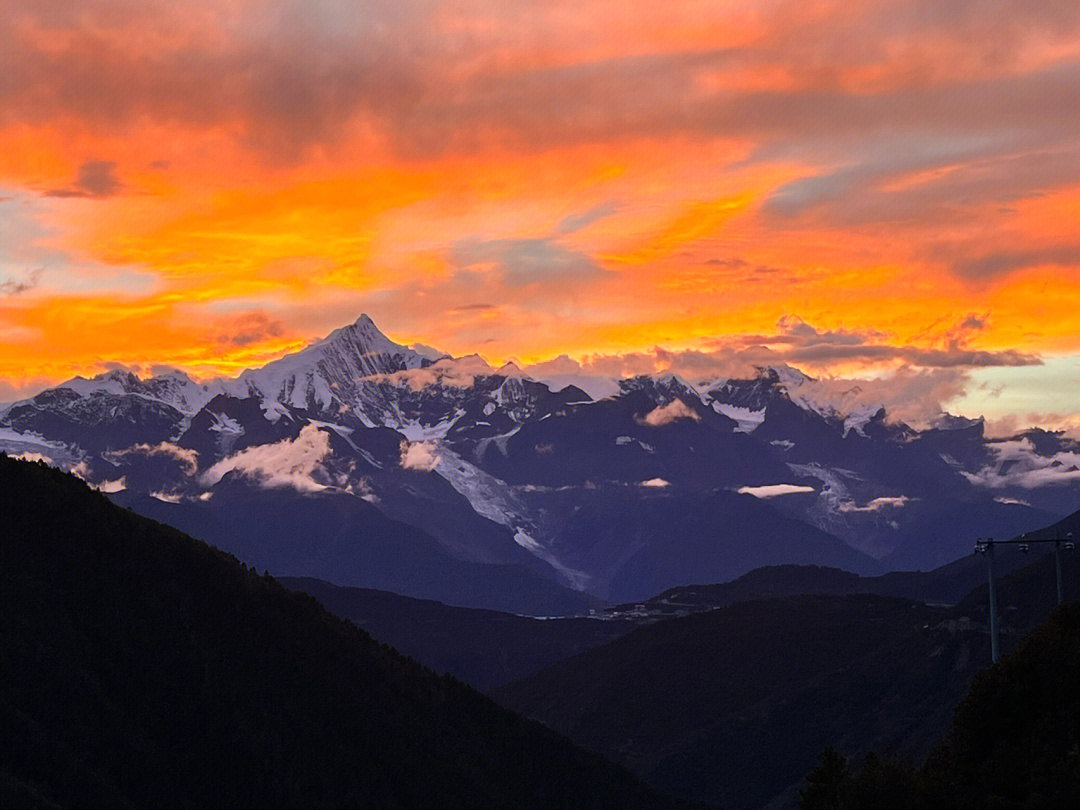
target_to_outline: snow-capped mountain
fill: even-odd
[[[606,381],[593,392],[533,379],[511,364],[495,370],[478,356],[452,357],[396,344],[363,316],[304,349],[233,378],[197,382],[178,370],[145,379],[124,370],[73,380],[9,407],[0,416],[0,450],[52,460],[153,516],[175,523],[277,573],[310,575],[491,606],[492,582],[511,583],[535,605],[582,605],[574,591],[620,600],[636,599],[670,585],[727,579],[760,564],[801,561],[861,569],[932,566],[966,551],[975,535],[1004,535],[1035,527],[1080,505],[1080,446],[1059,435],[1034,430],[1004,442],[985,439],[982,421],[945,416],[925,431],[897,423],[855,391],[825,400],[816,381],[790,367],[764,368],[748,379],[689,381],[668,373]],[[260,511],[282,515],[275,521],[258,520]],[[306,516],[303,528],[285,514]],[[408,544],[394,547],[394,531]],[[369,546],[375,536],[391,546]]]
[[[85,398],[89,398],[96,394],[110,394],[118,396],[133,394],[168,405],[187,415],[196,414],[213,396],[224,392],[224,384],[220,381],[197,383],[181,370],[172,370],[144,380],[127,370],[117,369],[90,378],[76,377],[62,384],[58,388],[70,390]]]
[[[395,343],[385,336],[367,315],[362,315],[355,323],[339,328],[323,339],[298,352],[288,355],[261,368],[243,372],[229,387],[230,394],[242,398],[248,396],[261,398],[270,412],[279,404],[321,413],[335,415],[349,411],[363,419],[365,380],[376,375],[387,375],[432,365],[431,356]]]

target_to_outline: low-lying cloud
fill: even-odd
[[[127,486],[125,476],[121,476],[119,479],[103,481],[93,485],[99,491],[105,493],[113,493],[125,490]]]
[[[993,490],[1014,487],[1031,490],[1043,487],[1071,484],[1080,480],[1080,452],[1067,451],[1048,455],[1039,455],[1031,440],[1024,438],[1018,440],[993,443],[990,447],[996,458],[994,462],[976,473],[961,472],[973,484]]]
[[[871,500],[864,505],[860,506],[853,502],[844,502],[839,505],[840,512],[877,512],[886,509],[902,508],[912,500],[905,496],[895,496],[893,497],[879,497]]]
[[[789,372],[789,388],[798,387],[797,396],[810,403],[844,413],[885,408],[890,419],[922,426],[941,414],[944,404],[965,394],[972,370],[995,366],[1022,366],[1042,364],[1040,356],[1015,350],[993,351],[972,348],[973,338],[987,328],[988,315],[972,312],[953,322],[937,324],[923,335],[924,344],[908,345],[891,341],[886,333],[874,330],[821,329],[795,316],[781,317],[773,333],[729,336],[706,341],[700,349],[669,350],[659,346],[650,351],[605,355],[595,354],[576,359],[564,356],[525,367],[523,372],[556,386],[575,384],[597,397],[618,392],[614,379],[642,374],[673,373],[702,387],[729,378],[754,378],[766,366]],[[830,372],[836,365],[851,369],[850,376],[805,377],[798,370]]]
[[[201,476],[200,481],[207,486],[212,486],[221,480],[226,474],[234,471],[254,481],[264,488],[281,488],[290,487],[302,492],[316,492],[326,489],[327,485],[320,482],[313,476],[324,473],[321,462],[331,453],[329,434],[310,424],[304,426],[295,440],[286,439],[276,443],[246,448],[216,463]]]
[[[402,441],[400,448],[401,452],[400,464],[403,469],[425,472],[429,472],[435,469],[439,461],[436,443],[431,441],[412,442]]]
[[[401,386],[406,386],[415,391],[436,385],[458,388],[467,388],[473,386],[478,376],[487,376],[493,373],[491,366],[480,356],[475,354],[459,358],[443,358],[423,368],[414,368],[383,375],[372,375],[366,379],[374,383],[387,382]]]
[[[670,424],[679,420],[686,419],[699,422],[700,416],[680,399],[674,399],[669,403],[658,407],[649,412],[640,420],[642,424],[653,427],[657,427]]]
[[[188,475],[193,475],[198,469],[198,454],[195,450],[184,448],[170,442],[162,442],[156,445],[152,445],[144,443],[134,445],[128,448],[109,452],[107,456],[114,458],[123,458],[128,456],[137,455],[149,457],[162,456],[172,458],[179,462]]]
[[[815,488],[808,486],[783,483],[779,484],[755,486],[748,486],[740,487],[737,491],[738,493],[751,495],[758,498],[765,499],[794,494],[811,494],[816,492]]]
[[[542,379],[548,375],[582,375],[625,377],[640,374],[671,373],[693,380],[721,377],[751,377],[759,367],[792,365],[810,369],[827,369],[839,365],[870,370],[905,368],[923,370],[965,370],[995,366],[1018,366],[1041,365],[1040,356],[1015,350],[992,351],[973,348],[970,344],[972,337],[986,328],[986,317],[972,312],[953,324],[939,325],[925,336],[926,343],[918,345],[891,342],[887,333],[874,330],[820,329],[796,316],[785,316],[778,321],[777,328],[773,333],[731,335],[704,341],[701,348],[672,350],[658,346],[647,352],[586,355],[579,360],[564,356],[526,367],[525,371]]]

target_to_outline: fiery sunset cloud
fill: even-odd
[[[1008,420],[1034,414],[1064,425],[1080,408],[1072,392],[1080,374],[1080,9],[1076,2],[891,0],[626,3],[622,2],[448,3],[437,0],[232,0],[212,3],[153,0],[16,0],[0,19],[0,347],[0,401],[112,363],[177,366],[199,375],[230,373],[271,359],[367,312],[395,339],[488,358],[621,374],[658,368],[728,370],[782,360],[824,378],[856,376]]]

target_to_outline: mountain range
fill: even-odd
[[[300,351],[230,379],[196,381],[178,370],[144,379],[126,369],[72,380],[0,409],[0,450],[69,469],[127,507],[191,532],[272,574],[319,578],[342,586],[376,588],[453,604],[541,615],[578,613],[606,602],[631,602],[688,582],[721,582],[761,566],[793,563],[831,566],[862,574],[935,567],[967,552],[978,535],[1012,535],[1047,524],[1080,506],[1080,453],[1075,440],[1035,428],[1007,439],[987,439],[983,422],[943,414],[932,426],[916,429],[853,396],[823,402],[813,379],[790,367],[762,368],[750,379],[689,379],[663,374],[571,384],[526,374],[512,364],[495,369],[475,355],[457,358],[393,342],[364,316]]]

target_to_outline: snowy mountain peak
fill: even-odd
[[[223,385],[218,381],[199,383],[193,380],[185,373],[176,369],[170,369],[162,374],[142,379],[129,369],[117,368],[101,373],[89,379],[79,376],[60,384],[57,388],[71,390],[83,398],[103,394],[118,396],[134,395],[170,405],[186,415],[193,415],[212,397],[223,390]]]
[[[494,372],[495,375],[504,377],[525,378],[527,377],[517,364],[511,361],[504,364],[496,370]]]
[[[362,314],[354,323],[338,328],[325,337],[293,356],[301,355],[317,349],[331,349],[375,358],[381,355],[393,356],[400,355],[407,367],[418,367],[424,359],[419,353],[392,341],[379,329],[368,315]],[[379,369],[371,373],[386,373],[392,369]]]
[[[338,411],[343,407],[357,410],[362,400],[363,381],[368,378],[428,367],[432,361],[427,356],[395,342],[382,333],[369,316],[363,314],[353,323],[339,328],[304,349],[272,362],[261,368],[245,371],[231,387],[236,396],[257,396],[268,401],[317,412]]]
[[[356,377],[386,374],[427,365],[430,361],[421,354],[393,341],[380,331],[367,314],[360,316],[354,323],[338,328],[325,337],[312,343],[308,347],[270,363],[258,370],[251,370],[245,374],[261,375],[265,372],[276,372],[270,376],[312,371],[321,364],[353,372]]]
[[[756,378],[789,388],[796,388],[815,380],[798,369],[785,364],[756,367]]]
[[[931,421],[930,427],[936,430],[943,431],[973,431],[982,434],[985,428],[985,420],[982,416],[973,419],[944,412]]]
[[[656,405],[666,405],[675,400],[681,400],[685,404],[699,403],[706,406],[706,400],[702,395],[698,388],[674,373],[664,372],[659,374],[641,375],[624,379],[618,381],[619,396],[634,395],[644,395]]]
[[[132,388],[138,387],[140,380],[134,373],[126,369],[117,368],[101,373],[90,378],[77,376],[56,387],[70,389],[83,396],[99,392],[118,394],[130,392]]]

